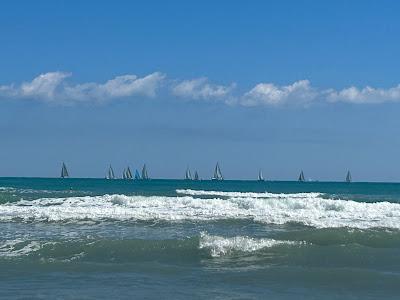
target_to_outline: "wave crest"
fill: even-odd
[[[249,253],[261,250],[261,249],[274,247],[284,245],[288,246],[299,245],[305,244],[305,242],[289,241],[278,240],[265,238],[259,238],[259,239],[243,236],[237,236],[228,238],[219,236],[208,235],[207,233],[202,232],[200,237],[199,248],[209,250],[212,257],[218,257],[239,252],[245,252]]]
[[[115,220],[120,221],[150,221],[157,220],[171,222],[198,221],[237,220],[248,220],[263,223],[274,224],[297,223],[318,228],[343,227],[362,228],[360,229],[379,227],[400,229],[400,204],[387,202],[371,203],[356,202],[349,200],[338,200],[322,198],[319,193],[285,194],[259,193],[241,193],[221,192],[206,191],[210,196],[197,198],[189,195],[176,197],[156,196],[143,196],[109,195],[59,198],[43,198],[31,201],[24,200],[0,205],[0,222],[18,221],[31,222],[65,222]],[[217,193],[225,193],[223,198],[218,198]],[[196,191],[201,193],[205,191]]]

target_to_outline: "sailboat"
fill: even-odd
[[[194,178],[195,181],[198,181],[199,180],[199,176],[197,171],[195,171]]]
[[[125,168],[123,171],[122,177],[123,179],[127,179],[127,175],[126,170]]]
[[[187,168],[185,174],[185,180],[192,180],[192,177],[191,172],[189,168]]]
[[[224,180],[224,179],[221,172],[218,161],[217,163],[214,171],[214,174],[211,180],[216,181]]]
[[[261,182],[265,181],[264,177],[263,176],[261,168],[259,171],[258,177],[258,181],[263,181]]]
[[[106,177],[106,179],[115,179],[115,176],[114,171],[111,165],[110,164]]]
[[[142,169],[142,173],[141,178],[143,180],[148,180],[149,178],[146,165],[145,163]]]
[[[133,179],[133,176],[129,166],[128,166],[126,170],[126,179]]]
[[[299,182],[304,182],[305,180],[304,174],[302,170],[301,172],[298,179]]]
[[[68,178],[69,176],[69,175],[68,171],[64,162],[62,164],[61,176],[59,177],[64,178]]]
[[[141,178],[138,170],[136,168],[135,175],[134,179],[136,180],[140,180]]]
[[[348,171],[346,177],[346,182],[348,183],[352,182],[352,177],[350,171]]]

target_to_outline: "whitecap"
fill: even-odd
[[[328,199],[315,195],[322,195],[317,193],[303,193],[301,197],[290,194],[275,194],[269,193],[269,197],[265,198],[237,193],[235,197],[221,198],[215,195],[204,198],[198,198],[191,196],[168,197],[164,196],[143,196],[109,195],[59,198],[44,198],[31,201],[24,200],[0,205],[0,222],[18,221],[33,222],[73,222],[111,220],[124,221],[160,221],[175,222],[194,221],[198,222],[236,219],[237,220],[248,220],[268,224],[276,224],[297,223],[318,228],[340,227],[359,228],[371,228],[376,227],[400,229],[400,204],[387,202],[371,203],[358,202],[349,200]]]
[[[288,246],[299,245],[305,244],[305,242],[281,240],[278,240],[266,238],[254,238],[245,236],[225,237],[212,235],[202,232],[200,237],[199,246],[200,249],[207,249],[212,257],[218,257],[237,252],[245,252],[249,253],[261,250],[261,249],[274,247],[284,245]]]

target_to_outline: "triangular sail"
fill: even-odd
[[[219,165],[219,163],[217,163],[214,171],[214,175],[212,179],[215,180],[223,180],[222,172],[221,171]]]
[[[135,180],[140,180],[141,178],[138,170],[136,168],[135,175]]]
[[[263,178],[262,170],[259,170],[258,179],[258,181],[264,181],[264,176]]]
[[[106,178],[107,179],[115,179],[115,174],[113,169],[111,165],[110,164]]]
[[[299,176],[298,181],[303,182],[305,181],[305,179],[303,171],[302,170]]]
[[[199,180],[199,176],[197,171],[195,171],[194,178],[194,180]]]
[[[351,181],[352,183],[352,177],[350,171],[348,171],[346,177],[346,182],[350,183]]]
[[[149,179],[149,178],[146,165],[145,163],[142,169],[142,174],[141,179],[145,180]]]
[[[126,175],[127,179],[133,179],[132,173],[129,166],[128,166],[126,171]]]
[[[127,179],[127,175],[126,170],[125,168],[123,171],[123,179]]]
[[[191,172],[189,168],[187,168],[185,174],[185,180],[192,180],[192,177]]]
[[[69,176],[69,175],[68,171],[64,162],[62,163],[61,178],[68,178]]]

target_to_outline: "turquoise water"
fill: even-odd
[[[400,292],[400,184],[378,183],[267,182],[237,181],[213,182],[209,181],[193,182],[174,180],[131,181],[92,179],[63,179],[0,178],[0,297],[8,299],[32,298],[103,299],[161,298],[180,299],[194,298],[243,299],[256,299],[269,297],[273,299],[397,299]]]

